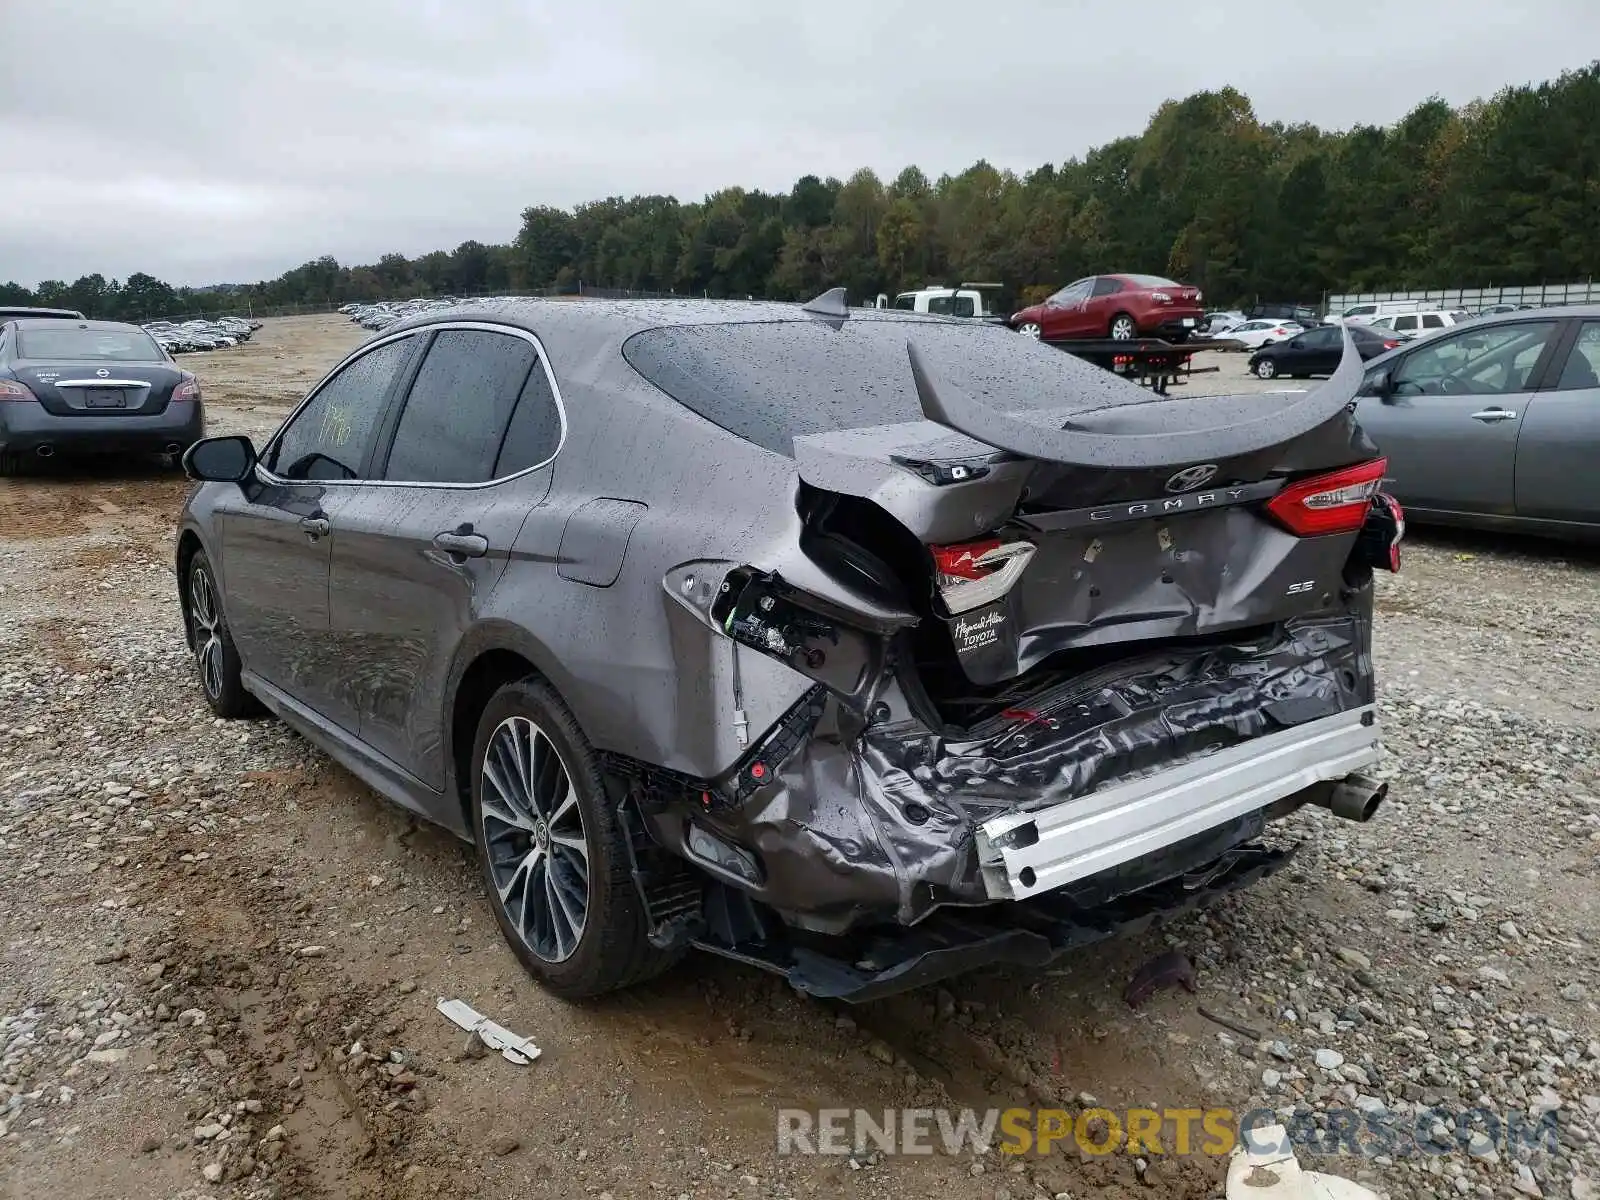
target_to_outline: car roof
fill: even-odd
[[[131,323],[110,321],[79,320],[72,323],[78,328],[90,330],[148,333],[139,326]],[[60,319],[32,319],[15,319],[11,321],[23,331],[32,328],[59,328],[62,323]]]
[[[383,330],[384,336],[441,323],[478,319],[505,324],[541,335],[559,329],[584,332],[592,337],[620,341],[645,330],[664,327],[727,324],[830,321],[875,321],[970,325],[961,319],[889,309],[850,308],[848,318],[806,312],[800,304],[774,301],[674,300],[606,300],[508,297],[431,309],[407,317]]]

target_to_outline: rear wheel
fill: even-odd
[[[1132,340],[1136,337],[1137,331],[1136,324],[1131,316],[1125,313],[1119,313],[1112,320],[1110,326],[1110,336],[1112,340]]]
[[[1272,359],[1262,359],[1255,365],[1255,375],[1264,380],[1269,380],[1275,378],[1277,374],[1277,367]]]
[[[607,802],[594,752],[560,699],[544,682],[531,678],[506,685],[492,697],[480,719],[474,746],[472,788],[473,828],[486,895],[503,934],[525,968],[550,991],[569,998],[592,996],[629,986],[665,970],[678,956],[655,949],[648,941],[646,915],[632,879],[625,831],[613,806]]]
[[[204,551],[197,551],[190,560],[187,574],[188,618],[195,662],[207,703],[218,716],[229,719],[247,716],[257,711],[256,702],[244,688],[241,679],[241,661],[228,630],[214,573]]]

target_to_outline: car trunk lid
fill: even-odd
[[[163,412],[183,374],[177,367],[147,362],[71,362],[23,360],[13,364],[12,374],[29,388],[47,411],[60,416],[145,416]]]
[[[1046,423],[1048,412],[1013,415],[971,399],[934,380],[912,346],[911,364],[927,421],[796,438],[795,455],[803,481],[815,488],[868,500],[894,517],[926,549],[928,623],[942,625],[962,674],[973,684],[1003,684],[1062,652],[1163,639],[1204,637],[1337,610],[1347,562],[1383,470],[1374,450],[1355,425],[1350,405],[1362,376],[1359,357],[1348,343],[1343,363],[1330,382],[1288,406],[1262,397],[1167,397],[1075,415],[1062,424]]]

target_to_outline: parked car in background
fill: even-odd
[[[1260,378],[1269,379],[1284,375],[1294,378],[1307,378],[1314,375],[1330,374],[1339,366],[1344,346],[1344,335],[1348,330],[1362,359],[1374,358],[1401,344],[1397,335],[1359,325],[1342,328],[1336,325],[1324,325],[1295,334],[1286,340],[1263,346],[1252,355],[1248,364],[1249,370]]]
[[[1222,340],[1239,342],[1245,350],[1254,350],[1294,336],[1303,330],[1297,323],[1274,320],[1248,320],[1225,331],[1221,336]]]
[[[1199,332],[1214,336],[1223,330],[1243,323],[1249,318],[1240,310],[1216,310],[1205,313],[1198,328]]]
[[[1586,305],[1521,311],[1481,318],[1396,349],[1371,363],[1358,401],[1358,419],[1388,457],[1388,479],[1410,516],[1418,521],[1517,529],[1561,536],[1600,537],[1600,320],[1600,306]]]
[[[1369,328],[1382,331],[1392,331],[1405,341],[1443,328],[1447,328],[1471,319],[1471,315],[1463,310],[1433,310],[1410,313],[1391,314],[1375,318],[1367,324]]]
[[[1304,328],[1313,328],[1325,323],[1318,308],[1311,305],[1289,302],[1259,302],[1246,309],[1246,318],[1252,320],[1272,320],[1282,322],[1293,322]]]
[[[1009,325],[1021,334],[1049,342],[1079,339],[1130,340],[1144,335],[1182,342],[1195,332],[1204,316],[1200,290],[1162,277],[1146,275],[1120,274],[1088,277],[1069,284],[1040,304],[1029,306],[1011,315]]]
[[[193,447],[175,561],[186,634],[206,701],[224,718],[262,703],[382,793],[475,844],[486,902],[521,963],[555,993],[585,996],[646,981],[692,945],[775,971],[803,993],[862,1000],[1005,962],[1032,965],[1252,883],[1289,863],[1294,847],[1262,840],[1267,823],[1308,804],[1363,821],[1383,802],[1385,785],[1360,774],[1380,761],[1371,642],[1374,568],[1392,569],[1399,524],[1378,491],[1384,467],[1350,411],[1362,374],[1354,357],[1339,378],[1264,415],[1253,398],[1158,396],[989,324],[846,307],[840,291],[806,305],[642,301],[620,305],[514,300],[422,315],[367,343],[334,368],[262,447],[223,437]],[[1177,564],[1155,531],[1170,525],[1186,547]]]
[[[32,318],[0,322],[0,474],[16,472],[26,456],[114,453],[178,455],[204,435],[204,414],[199,383],[192,373],[179,369],[151,336],[137,326],[124,323]]]

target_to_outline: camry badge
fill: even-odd
[[[1176,472],[1166,481],[1165,490],[1170,493],[1176,493],[1188,491],[1208,483],[1218,471],[1217,464],[1199,464]]]

